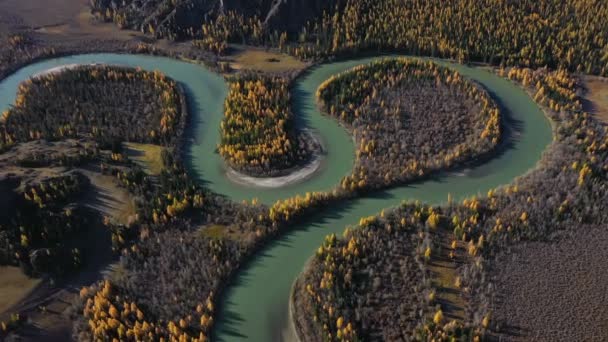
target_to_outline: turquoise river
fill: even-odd
[[[220,304],[221,310],[216,321],[214,340],[227,342],[238,341],[268,342],[293,339],[288,328],[288,303],[291,286],[305,263],[327,234],[342,232],[346,226],[357,224],[359,218],[376,214],[383,209],[393,207],[405,200],[417,200],[433,204],[445,202],[450,194],[455,200],[478,194],[485,194],[488,190],[507,184],[534,167],[552,138],[550,123],[532,100],[521,88],[483,68],[466,66],[443,61],[436,61],[459,71],[463,75],[478,82],[489,91],[502,108],[506,138],[495,155],[479,165],[439,174],[429,179],[342,203],[312,216],[267,246],[240,270],[227,289]],[[321,137],[326,153],[321,169],[311,178],[301,183],[277,189],[255,189],[234,184],[226,178],[222,160],[215,151],[219,138],[219,129],[223,111],[223,103],[228,89],[223,77],[198,65],[167,58],[138,55],[106,54],[87,54],[50,59],[24,67],[0,82],[0,112],[13,104],[19,83],[40,72],[63,65],[100,63],[140,67],[147,70],[159,70],[181,83],[186,89],[192,117],[185,160],[193,176],[211,190],[237,200],[257,198],[265,204],[310,191],[330,190],[353,167],[354,147],[351,137],[335,120],[321,114],[317,109],[314,96],[318,85],[331,76],[357,65],[370,62],[373,58],[337,62],[314,67],[297,79],[293,90],[294,108],[298,121]]]

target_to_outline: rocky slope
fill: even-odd
[[[151,26],[155,35],[172,38],[180,38],[194,34],[205,20],[212,20],[222,13],[233,11],[246,17],[257,17],[272,30],[296,32],[311,19],[334,7],[338,0],[185,0],[91,0],[92,11],[102,18],[116,22],[120,27],[135,29],[152,33]]]

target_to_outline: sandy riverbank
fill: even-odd
[[[325,149],[322,143],[322,139],[311,132],[305,129],[305,134],[308,134],[318,147],[318,150],[314,152],[310,161],[302,166],[296,168],[291,172],[283,176],[271,177],[256,177],[245,174],[227,166],[226,169],[226,175],[229,180],[237,184],[245,186],[261,188],[278,188],[299,183],[312,177],[315,173],[321,169],[322,163],[324,157],[323,152]]]
[[[249,176],[233,169],[229,167],[226,171],[226,176],[232,181],[240,185],[263,188],[277,188],[298,183],[303,181],[309,178],[320,169],[323,157],[319,154],[315,154],[310,162],[299,168],[293,172],[287,175],[278,177],[257,177]]]

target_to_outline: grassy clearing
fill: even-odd
[[[161,154],[164,148],[161,146],[149,144],[125,143],[124,145],[127,156],[141,167],[148,173],[152,175],[159,175],[163,168],[163,164]]]
[[[34,288],[39,284],[41,280],[31,278],[24,274],[20,268],[11,266],[0,266],[0,313],[3,313],[21,300]]]
[[[224,237],[227,232],[227,226],[214,224],[214,225],[205,226],[200,229],[200,232],[201,236],[209,238],[220,238]]]
[[[455,264],[451,262],[443,260],[435,261],[429,266],[433,278],[434,286],[438,289],[436,294],[437,302],[441,304],[443,312],[448,319],[462,321],[464,318],[464,308],[466,304],[460,294],[460,289],[455,286],[456,280],[458,277],[458,271]]]
[[[222,238],[233,240],[239,240],[245,238],[244,234],[231,230],[228,226],[216,224],[210,224],[200,228],[199,231],[200,236],[207,238],[221,239]]]
[[[587,90],[586,99],[591,102],[588,110],[597,116],[602,122],[608,123],[608,79],[602,78],[592,77],[588,77],[584,79],[584,85]]]
[[[134,216],[136,213],[137,208],[136,207],[134,201],[129,198],[124,204],[122,208],[117,212],[115,218],[119,223],[126,224],[129,222],[129,217]]]
[[[128,224],[129,217],[136,214],[136,209],[135,204],[128,192],[125,189],[118,186],[114,177],[85,170],[79,170],[83,173],[90,179],[92,186],[92,190],[84,195],[83,202],[91,208],[99,211],[104,215],[109,217],[118,223],[123,224]]]
[[[91,181],[96,188],[98,195],[98,200],[100,209],[103,213],[117,221],[118,223],[127,224],[129,216],[136,215],[136,207],[131,197],[125,189],[118,187],[114,178],[110,176],[103,175],[99,175],[92,178]]]
[[[231,57],[231,64],[232,68],[239,70],[244,69],[268,72],[273,72],[277,73],[286,71],[303,69],[306,65],[305,63],[291,56],[284,54],[268,51],[262,49],[246,48],[237,47],[236,50]]]

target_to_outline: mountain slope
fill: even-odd
[[[334,7],[339,0],[194,0],[91,0],[92,12],[104,20],[116,22],[120,27],[134,29],[153,33],[159,36],[175,39],[192,36],[199,31],[203,22],[213,20],[222,13],[232,11],[246,18],[256,18],[265,23],[270,30],[297,32],[309,21]]]

